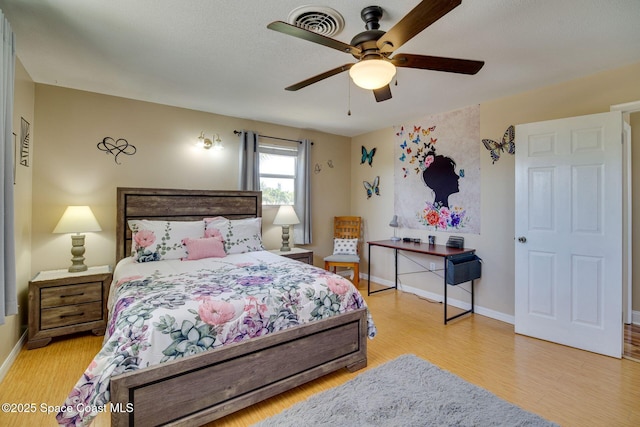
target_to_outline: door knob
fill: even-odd
[[[526,243],[527,239],[525,238],[527,237],[522,236],[518,237],[518,241],[521,243]]]

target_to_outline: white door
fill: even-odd
[[[618,111],[516,126],[515,263],[515,329],[517,333],[620,358],[622,349],[622,114]]]

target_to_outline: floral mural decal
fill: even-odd
[[[477,144],[479,132],[479,107],[475,106],[451,112],[431,116],[420,122],[401,125],[394,128],[395,136],[395,211],[402,222],[401,226],[415,229],[480,233],[480,152]]]

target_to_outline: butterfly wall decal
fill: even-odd
[[[371,151],[367,152],[367,150],[363,145],[361,148],[362,155],[361,160],[361,164],[364,164],[366,161],[371,167],[373,158],[376,152],[376,148],[371,149]]]
[[[396,136],[400,137],[402,141],[399,145],[401,152],[398,158],[402,163],[408,161],[409,164],[418,166],[413,168],[416,174],[423,172],[426,167],[424,161],[429,154],[434,155],[436,150],[436,144],[438,140],[432,133],[436,130],[436,126],[425,127],[413,125],[413,132],[409,130],[407,134],[408,139],[404,137],[404,126],[401,131],[396,133]],[[408,173],[411,169],[403,167],[403,178],[407,177]],[[409,145],[408,140],[417,145],[418,146]]]
[[[497,142],[493,140],[489,139],[481,139],[486,149],[489,150],[493,165],[499,159],[502,152],[506,150],[510,154],[515,154],[515,127],[512,125],[507,128],[501,142]]]
[[[429,134],[435,130],[436,126],[434,126],[424,129],[422,129],[422,134],[425,136],[429,135]]]
[[[368,199],[374,194],[379,196],[380,195],[379,188],[379,176],[375,176],[373,183],[370,183],[366,181],[363,181],[363,184],[366,190],[367,194],[367,199]]]

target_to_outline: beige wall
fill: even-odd
[[[476,248],[484,262],[481,280],[477,282],[476,304],[487,313],[506,320],[514,314],[514,187],[515,165],[514,156],[504,155],[493,165],[488,154],[478,140],[478,148],[481,152],[481,233],[477,235],[465,234],[465,246]],[[532,122],[608,111],[611,105],[640,100],[640,63],[627,67],[520,94],[483,103],[480,107],[480,137],[495,139],[500,137],[508,126]],[[393,232],[388,224],[393,214],[393,130],[389,128],[352,138],[351,157],[359,155],[362,144],[368,148],[377,147],[373,168],[361,166],[352,161],[352,214],[364,216],[366,222],[367,240],[387,239]],[[374,248],[372,255],[372,276],[391,282],[393,278],[392,252]],[[442,295],[442,279],[434,275],[419,275],[401,276],[402,283],[424,291]],[[381,196],[367,200],[362,187],[362,180],[370,180],[379,174]],[[429,233],[417,230],[399,230],[399,236],[409,235],[426,239],[427,234],[436,234],[438,242],[445,242],[449,234],[441,232]],[[636,173],[636,211],[640,213],[640,174]],[[636,278],[634,297],[634,310],[640,310],[640,289]],[[452,298],[468,301],[469,296],[450,286]],[[640,150],[636,150],[636,164],[640,165]],[[423,257],[421,262],[438,261],[437,259],[427,260]],[[638,141],[639,128],[633,141]],[[640,256],[638,248],[636,258]],[[366,264],[362,268],[366,273]]]
[[[33,254],[32,271],[64,268],[70,264],[70,235],[56,235],[51,233],[67,205],[84,204],[91,206],[103,230],[97,233],[87,233],[85,260],[88,265],[113,264],[115,259],[115,238],[116,190],[117,186],[204,189],[237,189],[239,141],[233,130],[249,129],[265,135],[294,139],[309,138],[314,142],[311,152],[312,168],[315,163],[325,163],[320,174],[311,173],[314,243],[308,246],[316,252],[316,263],[331,251],[330,216],[347,213],[349,206],[349,191],[334,191],[349,179],[349,139],[344,137],[144,102],[39,84],[36,88],[36,119],[40,136],[34,158],[34,177]],[[133,156],[119,155],[117,165],[113,156],[99,150],[96,145],[106,137],[124,138],[137,149]],[[271,226],[276,208],[264,208],[264,237],[266,248],[279,248],[282,228]],[[222,138],[225,150],[217,152],[195,148],[194,143],[201,130],[210,135],[215,132]],[[334,168],[325,167],[327,160],[333,160]]]
[[[27,320],[27,304],[28,282],[31,277],[31,259],[32,182],[33,164],[29,167],[16,165],[16,182],[14,188],[15,210],[15,232],[17,275],[17,288],[19,308],[19,315],[6,317],[4,325],[0,325],[0,366],[5,361],[18,342],[26,326]],[[17,135],[15,139],[19,140],[20,136],[21,117],[25,118],[32,126],[31,142],[33,147],[35,139],[34,132],[34,84],[20,62],[16,60],[15,78],[13,132]]]

